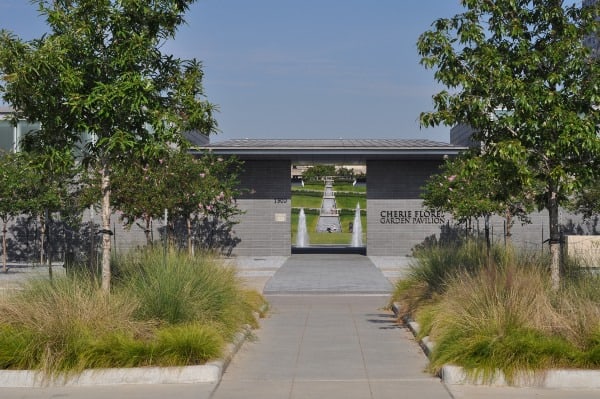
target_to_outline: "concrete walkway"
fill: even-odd
[[[342,255],[338,254],[299,254],[290,256],[267,283],[263,291],[265,295],[334,294],[376,294],[387,295],[392,291],[392,284],[386,279],[378,268],[365,256],[353,254]]]
[[[231,363],[214,395],[213,399],[259,398],[269,399],[294,398],[338,398],[342,399],[389,398],[450,398],[450,394],[438,379],[424,372],[427,360],[410,334],[396,323],[391,313],[380,309],[386,305],[387,296],[286,296],[269,296],[273,309],[271,316],[265,320],[256,334],[257,342],[244,345]]]

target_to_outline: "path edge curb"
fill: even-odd
[[[72,386],[91,386],[137,384],[191,384],[198,383],[217,384],[221,379],[224,372],[234,356],[251,334],[252,328],[247,325],[239,332],[235,336],[231,343],[227,344],[221,358],[199,365],[175,367],[146,367],[124,368],[94,369],[87,369],[80,373],[72,375],[49,377],[40,371],[28,370],[0,370],[0,388],[34,388]]]

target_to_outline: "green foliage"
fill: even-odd
[[[487,154],[480,154],[474,150],[462,154],[455,159],[446,161],[441,167],[440,173],[431,177],[424,188],[423,197],[425,206],[438,210],[451,213],[456,220],[464,222],[472,218],[477,218],[495,214],[503,216],[518,217],[526,221],[526,214],[532,210],[532,203],[533,199],[529,189],[525,184],[526,179],[525,172],[510,160],[495,159]]]
[[[199,364],[219,356],[226,342],[245,324],[256,324],[253,312],[264,305],[264,299],[257,293],[248,293],[241,286],[231,268],[218,265],[216,260],[206,255],[199,260],[187,260],[184,255],[168,254],[166,268],[161,250],[130,257],[130,264],[122,265],[122,271],[110,297],[101,291],[95,277],[85,274],[76,274],[70,277],[28,281],[21,290],[0,297],[0,369],[39,369],[51,377],[92,368],[148,366],[166,366]],[[192,310],[183,309],[183,304]]]
[[[576,192],[574,200],[572,204],[570,204],[570,208],[577,212],[582,214],[586,218],[592,218],[595,216],[600,215],[600,177],[587,187],[585,187]]]
[[[36,336],[29,330],[22,330],[9,325],[2,325],[0,328],[0,339],[3,344],[0,353],[0,369],[30,369],[39,362],[39,357],[40,353],[31,345]]]
[[[562,1],[501,0],[495,1],[463,1],[466,11],[453,17],[438,19],[431,29],[420,36],[417,45],[422,64],[427,68],[433,68],[436,80],[448,88],[433,96],[435,111],[421,113],[421,124],[425,126],[465,124],[474,129],[473,140],[481,142],[483,151],[493,159],[508,160],[521,168],[520,180],[533,189],[529,193],[539,209],[546,208],[549,212],[550,245],[552,254],[551,272],[554,287],[559,288],[559,233],[558,208],[566,203],[573,193],[593,183],[599,174],[600,140],[597,129],[600,124],[600,64],[585,43],[586,37],[600,33],[599,2],[586,8],[576,4],[564,5]]]
[[[121,165],[114,169],[112,186],[113,198],[116,208],[122,212],[125,223],[130,226],[139,219],[145,223],[140,227],[149,232],[151,219],[161,219],[167,208],[170,220],[184,220],[201,221],[209,219],[227,221],[240,212],[233,201],[239,194],[237,187],[241,164],[235,157],[225,158],[218,157],[210,153],[205,153],[196,158],[184,151],[169,151],[160,158],[140,160],[128,165]],[[97,182],[94,187],[99,188]]]
[[[481,331],[463,331],[457,330],[441,338],[431,360],[431,368],[435,370],[445,364],[460,364],[471,376],[480,376],[489,381],[495,374],[496,370],[502,370],[508,382],[514,382],[519,371],[537,371],[559,367],[566,367],[575,365],[577,350],[563,338],[544,335],[538,331],[522,328],[514,325],[502,326],[500,330],[482,325]]]
[[[23,155],[10,153],[8,154],[0,153],[0,220],[2,223],[2,248],[3,272],[7,271],[6,235],[7,229],[7,223],[20,213],[27,207],[26,202],[28,198],[25,193],[28,188],[29,164]]]
[[[354,178],[354,170],[343,167],[340,167],[336,169],[335,176],[339,178],[350,179]]]
[[[0,31],[0,74],[4,83],[0,88],[1,97],[15,109],[15,118],[37,121],[42,125],[39,131],[29,135],[30,140],[40,152],[47,154],[62,154],[75,149],[85,149],[86,161],[98,167],[101,175],[103,247],[103,288],[108,291],[110,284],[110,228],[112,167],[133,164],[140,159],[157,159],[173,144],[185,145],[182,132],[194,130],[207,134],[216,131],[216,122],[213,117],[216,107],[204,99],[201,64],[196,60],[183,60],[162,54],[161,48],[165,41],[173,38],[177,29],[184,21],[183,15],[195,0],[161,0],[150,2],[134,0],[108,1],[86,0],[37,0],[39,11],[49,25],[49,33],[38,39],[26,42],[5,31]]]
[[[197,129],[208,134],[214,130],[213,106],[202,99],[202,74],[199,62],[181,60],[162,54],[159,49],[163,41],[174,37],[177,27],[184,22],[183,15],[193,0],[181,1],[164,0],[150,3],[129,0],[117,2],[101,2],[88,0],[76,2],[38,0],[39,9],[49,25],[50,33],[38,40],[24,42],[4,31],[1,36],[0,68],[5,76],[4,97],[15,109],[19,115],[41,122],[39,137],[46,146],[57,148],[73,145],[81,139],[80,133],[85,132],[96,136],[96,140],[86,144],[91,153],[104,156],[128,154],[133,149],[150,150],[156,144],[163,146],[166,142],[179,141],[178,131]]]
[[[170,324],[188,323],[198,321],[218,326],[224,335],[229,338],[238,330],[240,325],[252,323],[251,311],[244,295],[234,269],[220,264],[210,257],[199,256],[192,258],[182,253],[171,250],[165,256],[161,248],[148,249],[140,252],[133,253],[126,257],[116,258],[114,268],[118,277],[118,288],[134,295],[140,303],[134,314],[139,320],[156,320]]]
[[[552,290],[546,279],[545,258],[533,253],[517,253],[494,248],[494,263],[488,267],[484,247],[468,243],[467,247],[430,248],[422,249],[408,277],[397,284],[395,296],[403,312],[416,317],[422,327],[421,335],[429,335],[435,343],[430,365],[431,371],[437,371],[445,364],[451,363],[463,366],[471,375],[490,379],[501,369],[510,382],[514,382],[519,372],[559,367],[568,368],[598,368],[598,343],[600,320],[600,279],[584,269],[568,275],[559,292]]]
[[[411,265],[406,279],[397,283],[393,296],[394,300],[401,300],[404,304],[403,313],[412,313],[425,304],[435,300],[445,293],[448,280],[460,273],[474,274],[487,264],[487,253],[482,242],[474,240],[469,240],[461,245],[441,245],[417,249],[414,254],[415,260]],[[492,246],[491,259],[496,263],[504,263],[504,254],[503,249],[497,246]]]
[[[335,165],[315,164],[317,165],[312,166],[306,170],[303,174],[303,180],[308,181],[320,180],[325,177],[331,176],[332,177],[336,175]]]
[[[155,356],[157,356],[159,364],[167,366],[174,366],[184,364],[195,364],[202,363],[209,359],[218,357],[221,353],[224,346],[224,342],[222,337],[218,330],[209,326],[196,324],[183,324],[160,329],[157,334],[157,340],[155,350]]]

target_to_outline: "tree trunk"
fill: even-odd
[[[96,260],[97,256],[96,251],[96,246],[95,239],[96,235],[94,219],[95,218],[94,207],[90,205],[90,220],[89,224],[90,228],[90,240],[89,257],[89,261],[88,265],[90,272],[91,270],[95,276],[97,272],[97,267]]]
[[[43,214],[39,216],[40,228],[40,266],[44,265],[45,261],[45,245],[46,227],[46,223],[44,215]]]
[[[7,229],[6,225],[7,223],[4,219],[3,223],[2,238],[3,258],[3,273],[7,273],[8,270],[7,265],[7,254],[6,237]]]
[[[487,214],[484,216],[485,230],[486,252],[487,262],[487,266],[490,267],[491,265],[491,249],[490,228],[490,216],[491,215]]]
[[[192,223],[191,218],[187,217],[187,224],[188,248],[188,252],[190,257],[193,257],[195,254],[194,242],[192,232]]]
[[[153,245],[151,235],[151,218],[150,216],[146,216],[145,219],[145,231],[144,231],[147,244],[147,246],[151,246],[150,247]]]
[[[45,229],[46,233],[46,245],[47,249],[46,254],[46,260],[48,268],[49,275],[49,279],[52,280],[53,277],[52,262],[51,258],[52,254],[51,249],[50,234],[50,230],[48,224],[49,219],[50,221],[48,210],[45,210],[45,218],[44,218],[46,225]]]
[[[507,209],[505,215],[506,230],[505,231],[505,242],[507,246],[511,246],[512,242],[512,238],[511,237],[512,235],[511,230],[513,221],[512,218],[512,214],[510,210],[511,209]]]
[[[102,165],[101,174],[102,211],[102,290],[106,293],[110,293],[111,271],[110,263],[111,261],[111,241],[110,218],[111,211],[110,200],[110,172],[108,164],[108,161],[104,160]]]
[[[549,197],[547,207],[549,214],[549,219],[550,237],[549,242],[550,246],[551,262],[550,268],[551,276],[552,289],[558,290],[560,285],[560,269],[561,249],[558,210],[558,193],[552,188],[549,192]]]

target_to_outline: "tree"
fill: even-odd
[[[85,145],[89,157],[99,166],[101,173],[102,243],[102,288],[108,292],[110,288],[110,257],[111,171],[115,164],[127,164],[137,159],[165,152],[168,144],[182,144],[181,131],[195,129],[207,134],[215,131],[214,106],[203,99],[201,64],[195,60],[181,60],[161,53],[160,49],[165,40],[174,38],[177,29],[184,21],[184,13],[195,0],[158,0],[150,2],[135,0],[38,0],[40,14],[45,17],[51,32],[37,40],[25,42],[6,32],[0,33],[0,69],[5,85],[0,88],[4,98],[17,111],[15,116],[42,123],[36,139],[44,149],[73,148],[82,143],[85,132],[91,139]]]
[[[581,8],[577,5],[565,6],[562,0],[461,0],[466,11],[451,18],[437,19],[430,30],[421,35],[417,44],[422,64],[428,68],[434,68],[436,80],[449,88],[433,96],[435,111],[421,113],[420,120],[423,126],[467,124],[475,130],[474,138],[480,141],[489,156],[513,159],[515,163],[527,165],[529,186],[540,187],[534,192],[537,206],[548,210],[550,230],[551,272],[553,287],[558,288],[560,279],[560,235],[558,219],[559,207],[565,204],[572,193],[589,184],[599,172],[600,141],[597,128],[600,122],[600,112],[596,106],[600,101],[600,82],[599,65],[583,42],[588,35],[599,34],[598,5]]]
[[[336,171],[335,176],[339,178],[346,179],[353,179],[354,177],[354,170],[343,167],[339,167]]]
[[[151,245],[151,220],[162,217],[164,210],[168,210],[170,222],[167,231],[167,235],[173,235],[173,221],[180,219],[186,222],[188,237],[188,249],[192,255],[194,249],[193,230],[194,221],[210,219],[215,222],[228,220],[238,212],[233,200],[237,195],[237,178],[241,164],[234,158],[223,159],[210,153],[201,154],[199,158],[195,158],[185,151],[169,151],[158,159],[141,160],[131,165],[123,165],[115,170],[113,182],[113,192],[115,207],[122,212],[126,225],[130,226],[138,220],[142,220],[147,242]]]
[[[424,205],[431,208],[452,214],[455,219],[462,223],[467,223],[473,218],[483,217],[485,222],[485,235],[488,252],[491,246],[489,220],[491,215],[495,214],[506,218],[506,237],[510,238],[510,229],[516,217],[524,222],[528,221],[527,214],[532,208],[531,188],[525,186],[523,181],[526,176],[526,171],[508,160],[495,159],[485,154],[481,154],[479,150],[472,150],[461,154],[456,158],[445,162],[441,167],[440,173],[429,179],[423,190]]]
[[[572,209],[577,212],[582,214],[586,219],[590,219],[597,215],[600,215],[600,177],[596,181],[596,182],[576,193],[573,204]]]
[[[40,149],[32,142],[30,137],[26,137],[21,144],[25,152],[20,153],[21,157],[26,160],[27,166],[20,177],[24,179],[20,195],[21,211],[30,215],[40,221],[40,264],[47,264],[50,277],[52,279],[52,260],[51,245],[49,239],[49,223],[56,212],[66,215],[75,209],[71,206],[67,206],[71,198],[76,198],[76,191],[72,184],[76,170],[72,153],[68,151],[56,156],[42,152],[35,152]]]
[[[335,166],[333,165],[315,164],[317,165],[312,166],[306,170],[303,174],[303,178],[308,181],[313,180],[318,180],[330,176],[336,176]]]

